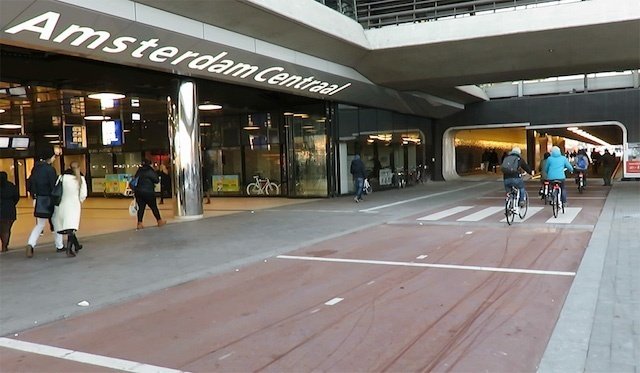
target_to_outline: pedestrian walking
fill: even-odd
[[[157,222],[158,227],[165,225],[166,221],[162,219],[156,203],[155,190],[155,184],[159,183],[159,178],[156,172],[151,166],[151,162],[147,159],[143,159],[142,164],[136,173],[134,177],[137,181],[134,191],[135,198],[138,205],[137,218],[137,229],[143,229],[143,219],[146,206],[149,206]]]
[[[34,254],[34,249],[37,245],[37,241],[43,231],[46,224],[52,216],[54,207],[51,198],[51,193],[55,185],[57,178],[56,172],[51,164],[55,159],[55,155],[52,149],[46,149],[39,154],[38,160],[34,165],[27,183],[27,189],[34,200],[34,215],[36,218],[36,224],[30,234],[26,248],[26,256],[31,259]],[[64,251],[63,237],[54,231],[54,241],[56,249],[59,251]]]
[[[172,184],[168,169],[164,164],[161,164],[158,171],[158,175],[160,180],[160,185],[161,189],[160,196],[160,200],[159,204],[163,204],[165,198],[171,198],[171,186]]]
[[[488,150],[489,149],[485,149],[481,156],[481,170],[485,172],[488,171],[489,163],[491,154],[490,153]]]
[[[67,235],[67,242],[65,248],[68,257],[75,257],[77,253],[82,247],[77,238],[76,233],[79,227],[81,212],[81,205],[87,197],[87,187],[85,178],[81,174],[78,162],[73,161],[70,166],[59,178],[57,182],[62,184],[62,196],[59,205],[55,207],[52,218],[52,222],[56,232],[62,235]]]
[[[617,163],[616,157],[611,154],[608,149],[606,149],[604,155],[601,156],[601,160],[603,168],[603,181],[605,186],[612,186],[612,174],[615,167]]]
[[[359,202],[363,200],[362,197],[364,185],[365,172],[365,167],[363,162],[358,154],[356,154],[353,159],[350,166],[350,171],[354,179],[355,191],[355,199],[354,197],[355,202]]]
[[[11,234],[11,230],[17,216],[16,210],[16,206],[20,198],[16,186],[8,180],[8,176],[6,172],[0,170],[0,230],[1,252],[7,252]]]

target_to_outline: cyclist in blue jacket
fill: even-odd
[[[574,170],[567,158],[563,156],[558,146],[553,146],[551,152],[551,156],[547,159],[546,166],[545,165],[549,181],[560,180],[561,192],[561,202],[566,206],[567,200],[567,195],[565,187],[565,167],[571,174]]]

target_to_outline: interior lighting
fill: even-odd
[[[568,127],[567,130],[572,131],[578,130],[580,128],[576,127]]]
[[[611,147],[612,147],[612,145],[601,139],[583,130],[579,129],[576,129],[571,131],[581,136],[599,144],[604,146]]]
[[[58,140],[52,140],[48,142],[51,144],[58,144],[62,141]]]
[[[2,124],[0,125],[0,129],[20,129],[22,126],[18,124],[6,123],[8,124]]]
[[[102,93],[96,93],[88,95],[89,98],[103,100],[112,100],[121,99],[127,97],[123,94],[115,93],[104,92]]]
[[[56,134],[45,134],[44,137],[47,138],[57,138],[60,136]]]
[[[0,113],[5,113],[6,110],[4,109],[0,109]]]
[[[90,115],[83,118],[86,120],[108,120],[112,118],[108,116],[96,115]]]
[[[244,127],[243,128],[243,129],[248,130],[257,130],[261,128],[257,126],[246,126]]]
[[[217,104],[202,104],[198,106],[199,110],[208,111],[213,110],[217,110],[222,109],[222,106]]]
[[[284,112],[284,115],[287,116],[292,116],[295,114],[291,112]]]
[[[133,113],[131,114],[132,116],[132,120],[140,120],[141,118],[141,114],[139,113]]]
[[[199,124],[201,128],[202,127],[210,127],[211,125],[211,123],[203,122]]]

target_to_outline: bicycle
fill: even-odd
[[[552,208],[552,211],[554,218],[557,218],[560,209],[564,215],[565,212],[564,205],[561,201],[561,182],[562,181],[558,180],[551,181],[552,185],[551,199],[550,204]]]
[[[550,191],[550,184],[549,180],[543,180],[543,185],[540,192],[540,196],[546,206],[550,201],[551,194]]]
[[[578,186],[578,191],[581,195],[582,194],[585,188],[584,183],[584,172],[582,171],[578,171],[578,174],[576,182],[577,182]]]
[[[519,206],[520,194],[520,189],[515,186],[511,186],[511,190],[507,193],[506,197],[505,206],[505,215],[508,225],[511,225],[513,223],[516,213],[520,219],[524,219],[528,210],[529,203],[529,199],[526,190],[524,196],[525,197],[523,206]]]
[[[269,178],[261,179],[258,175],[254,175],[253,177],[255,181],[247,185],[246,190],[247,195],[280,195],[280,186],[275,183],[270,181]]]

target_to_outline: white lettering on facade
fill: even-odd
[[[179,48],[170,45],[158,46],[159,38],[154,38],[140,41],[136,47],[137,38],[130,36],[117,36],[99,51],[112,54],[121,53],[135,47],[130,56],[138,59],[147,58],[150,62],[163,63],[168,62],[174,66],[191,59],[186,67],[193,70],[205,70],[210,73],[229,75],[241,79],[245,79],[251,76],[257,82],[273,85],[285,86],[297,90],[306,90],[310,92],[330,96],[348,87],[353,83],[347,83],[341,86],[324,81],[318,80],[313,76],[304,77],[286,72],[284,67],[278,66],[271,66],[266,68],[242,62],[236,62],[231,59],[219,60],[228,55],[226,51],[221,52],[214,56],[189,50],[181,54]],[[67,42],[76,36],[68,45],[77,47],[83,45],[88,49],[96,49],[109,41],[112,37],[111,32],[73,24],[61,32],[52,42],[59,43]],[[57,28],[60,17],[60,13],[52,12],[46,12],[9,28],[4,31],[9,34],[17,34],[25,31],[37,34],[39,39],[49,41]],[[150,52],[145,55],[146,50]]]
[[[164,62],[169,58],[173,57],[179,53],[179,52],[178,48],[169,46],[167,47],[162,47],[155,50],[149,55],[149,59],[152,61],[157,62]]]
[[[127,49],[128,45],[124,42],[128,42],[132,43],[136,41],[137,41],[137,39],[132,37],[124,36],[123,37],[119,37],[113,40],[112,44],[113,44],[115,48],[109,47],[105,47],[102,49],[104,52],[111,53],[119,53]]]
[[[284,70],[284,68],[280,67],[272,67],[265,69],[254,77],[254,80],[261,82],[265,82],[267,79],[263,76],[269,73],[274,71],[278,71],[280,72]]]
[[[97,31],[91,28],[87,27],[83,27],[74,24],[69,27],[55,38],[53,41],[57,43],[60,43],[66,40],[67,38],[76,33],[82,33],[74,41],[69,44],[75,46],[79,46],[93,36],[98,38],[86,47],[90,49],[95,49],[106,41],[111,37],[110,33],[106,31]]]
[[[60,14],[53,12],[48,12],[44,14],[19,24],[13,27],[6,30],[5,32],[12,34],[15,34],[22,31],[30,31],[35,32],[40,34],[39,38],[43,40],[49,40],[57,24]],[[45,25],[41,27],[35,26],[45,21]]]

